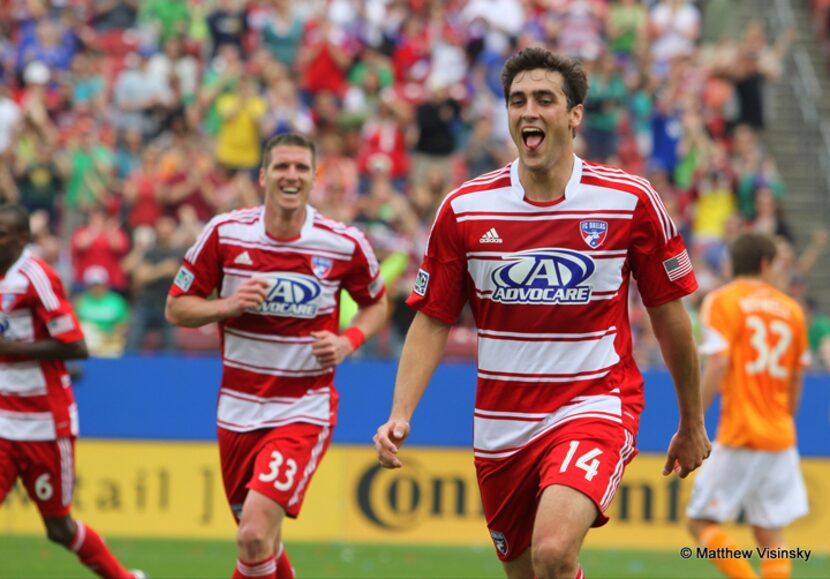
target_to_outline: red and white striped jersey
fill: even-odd
[[[0,438],[25,441],[44,441],[78,435],[78,415],[71,388],[70,378],[63,360],[40,360],[9,355],[0,355]],[[61,281],[49,265],[25,251],[0,280],[0,333],[3,339],[30,342],[51,338],[67,343],[80,341],[84,338],[76,316],[65,295]]]
[[[220,297],[230,296],[246,278],[261,277],[272,282],[266,301],[257,309],[219,323],[222,343],[223,373],[218,402],[217,420],[220,427],[241,432],[298,422],[332,426],[336,420],[337,394],[333,384],[334,370],[321,368],[313,354],[311,332],[325,330],[338,334],[340,289],[344,288],[362,307],[377,302],[385,291],[376,257],[364,235],[356,229],[323,217],[309,206],[299,237],[288,240],[274,239],[266,233],[262,206],[219,215],[208,223],[195,244],[188,252],[170,291],[171,296],[192,295],[207,297],[216,289]]]
[[[447,196],[438,212],[409,304],[430,316],[452,325],[468,301],[478,327],[478,383],[474,423],[475,456],[497,458],[509,456],[555,426],[580,418],[603,419],[623,424],[636,434],[643,403],[642,378],[633,358],[627,307],[629,274],[634,274],[646,306],[656,306],[691,293],[698,287],[686,255],[685,246],[657,193],[645,179],[575,157],[573,171],[562,198],[546,204],[527,200],[518,177],[518,161],[468,182]]]

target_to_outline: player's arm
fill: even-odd
[[[718,393],[728,370],[730,361],[728,356],[724,354],[714,354],[707,357],[705,363],[701,381],[702,399],[702,407],[705,412],[709,407]]]
[[[0,355],[18,356],[22,358],[59,360],[84,359],[89,355],[85,341],[82,339],[70,342],[64,342],[54,338],[47,338],[30,342],[13,341],[0,337]]]
[[[392,407],[388,421],[379,427],[373,439],[380,463],[387,468],[398,468],[402,465],[397,453],[410,431],[410,420],[435,370],[442,359],[451,325],[418,311],[409,329],[401,355],[394,392]]]
[[[675,470],[683,478],[700,466],[711,450],[711,445],[705,429],[700,383],[699,359],[693,337],[691,322],[682,302],[678,298],[661,305],[647,308],[648,313],[665,362],[673,379],[677,395],[680,417],[678,429],[670,442],[663,474],[667,475]]]
[[[229,297],[212,300],[196,295],[168,295],[165,311],[165,317],[171,324],[184,327],[197,327],[225,319],[240,316],[247,308],[256,308],[265,301],[270,285],[268,281],[262,278],[251,277],[245,280],[239,286]]]
[[[320,365],[324,368],[333,368],[358,349],[362,344],[380,331],[386,323],[388,316],[389,309],[387,297],[385,291],[376,302],[365,306],[359,306],[350,326],[339,335],[328,331],[319,331],[311,332],[311,336],[318,339],[312,345],[312,351]]]

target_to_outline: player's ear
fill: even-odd
[[[581,125],[583,119],[584,111],[584,107],[581,103],[572,107],[569,111],[569,128],[574,129],[574,130]]]

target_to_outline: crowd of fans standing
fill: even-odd
[[[738,231],[748,228],[776,235],[789,262],[785,283],[802,299],[807,299],[803,278],[827,241],[820,231],[804,254],[795,257],[782,204],[788,194],[774,162],[758,140],[767,120],[766,87],[778,79],[791,34],[769,40],[760,21],[740,25],[730,0],[259,0],[6,0],[0,13],[0,195],[32,210],[36,250],[62,273],[74,296],[93,351],[103,356],[143,350],[211,349],[217,344],[210,330],[175,331],[163,321],[163,300],[182,256],[206,221],[218,213],[261,203],[257,177],[261,145],[272,135],[293,129],[313,136],[319,145],[317,184],[311,202],[325,214],[363,228],[382,258],[395,307],[390,327],[369,350],[381,355],[395,355],[411,316],[404,304],[433,214],[444,195],[462,182],[514,159],[499,76],[504,59],[524,47],[541,44],[577,57],[584,62],[590,81],[584,126],[577,138],[578,155],[648,177],[662,196],[691,250],[701,289],[688,304],[693,312],[703,294],[727,280],[726,246]],[[659,353],[635,294],[632,299],[636,346],[642,366],[660,365]],[[451,333],[450,352],[472,356],[475,338],[468,319]]]

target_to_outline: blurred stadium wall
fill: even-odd
[[[221,365],[218,359],[195,357],[128,357],[117,360],[93,359],[82,364],[75,388],[81,415],[81,439],[77,448],[77,485],[75,513],[109,535],[163,537],[232,538],[233,524],[223,496],[215,439],[214,410]],[[413,431],[403,454],[405,469],[387,472],[378,466],[370,441],[375,429],[387,417],[396,365],[386,361],[349,361],[339,369],[336,382],[341,392],[340,415],[332,446],[310,488],[300,520],[288,523],[287,541],[334,541],[490,545],[482,516],[471,452],[475,367],[469,363],[441,365],[413,421]],[[665,372],[646,373],[646,405],[638,442],[640,453],[628,469],[611,510],[612,524],[590,534],[588,544],[593,547],[676,548],[690,544],[682,522],[693,479],[662,478],[663,453],[677,423],[673,385]],[[787,534],[790,545],[830,553],[830,376],[817,374],[807,376],[798,423],[799,444],[812,513],[794,524]],[[42,523],[19,484],[0,509],[0,533],[42,533]],[[710,435],[715,432],[716,407],[706,415]],[[753,541],[743,528],[735,534],[747,545]]]

